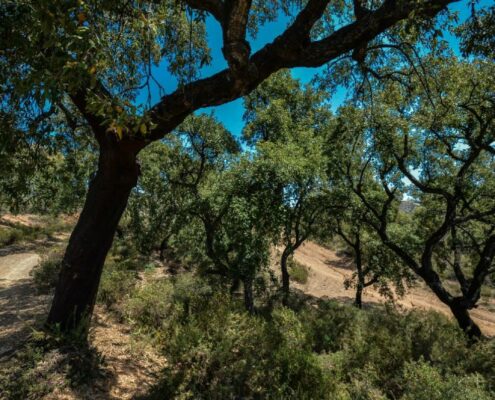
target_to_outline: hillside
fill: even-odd
[[[308,242],[300,247],[295,254],[295,259],[309,268],[309,278],[307,284],[303,285],[295,283],[293,284],[306,293],[315,297],[336,299],[340,301],[352,302],[354,298],[354,289],[345,290],[344,281],[352,276],[351,262],[334,251],[323,247],[313,242]],[[438,311],[450,317],[452,312],[443,304],[423,285],[418,283],[415,287],[409,289],[404,297],[395,300],[397,305],[406,309],[421,309]],[[485,335],[495,336],[495,299],[491,298],[476,309],[472,311],[472,316],[479,325]],[[363,299],[364,303],[384,303],[384,299],[376,290],[372,287],[365,289]]]

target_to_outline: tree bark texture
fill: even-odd
[[[288,253],[284,251],[281,257],[281,267],[282,281],[283,305],[287,305],[290,292],[290,275],[288,269],[287,263],[289,255]]]
[[[252,279],[248,278],[244,278],[246,279],[243,279],[244,291],[244,297],[245,307],[247,311],[251,314],[255,313],[254,301],[253,290],[253,283]]]
[[[111,246],[120,219],[125,209],[132,188],[136,185],[139,173],[139,166],[134,152],[116,148],[102,150],[100,154],[98,171],[91,182],[85,204],[76,226],[71,236],[62,262],[62,266],[52,305],[47,322],[50,325],[58,324],[62,331],[67,331],[79,327],[84,323],[88,325],[95,303],[100,279],[106,256]]]

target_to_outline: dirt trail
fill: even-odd
[[[295,254],[295,259],[309,268],[310,275],[306,285],[295,284],[294,286],[315,297],[326,297],[350,302],[354,300],[354,289],[345,290],[344,281],[352,276],[352,264],[344,258],[339,256],[333,251],[320,246],[312,242],[308,242],[300,247]],[[450,310],[443,304],[427,289],[419,286],[409,289],[404,297],[395,302],[406,309],[418,308],[434,310],[451,317]],[[479,325],[485,335],[495,336],[495,312],[488,310],[486,305],[482,305],[471,312],[472,317]],[[363,295],[363,302],[374,303],[383,303],[384,299],[374,288],[366,288]],[[495,307],[495,299],[489,299],[488,307]]]
[[[41,296],[37,294],[33,283],[29,273],[39,262],[40,258],[38,254],[30,252],[24,253],[9,254],[0,257],[0,355],[1,355],[13,349],[29,335],[30,327],[40,318],[45,315],[48,301],[48,296]]]
[[[14,282],[23,279],[29,279],[29,272],[39,263],[40,257],[37,253],[19,253],[17,254],[11,254],[6,256],[0,257],[0,282],[7,281],[3,283],[9,287]]]

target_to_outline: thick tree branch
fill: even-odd
[[[290,27],[272,42],[251,56],[242,75],[236,74],[229,68],[210,77],[188,84],[169,95],[163,97],[160,101],[149,113],[156,126],[146,139],[150,141],[159,139],[176,127],[191,113],[199,108],[218,105],[231,101],[248,93],[271,74],[283,68],[300,67],[318,67],[354,49],[363,43],[368,42],[398,22],[408,17],[411,12],[424,13],[432,17],[455,0],[434,0],[426,1],[420,6],[413,0],[402,1],[388,0],[378,9],[365,15],[360,19],[336,31],[326,38],[312,43],[309,34],[314,24],[323,14],[330,0],[309,0]]]
[[[246,28],[252,1],[250,0],[233,0],[225,3],[224,10],[224,18],[222,23],[223,35],[223,46],[222,51],[228,63],[230,68],[234,74],[239,74],[247,67],[251,50],[249,43],[246,39]]]
[[[479,299],[481,292],[481,288],[486,278],[490,272],[490,268],[492,264],[495,257],[495,235],[491,235],[486,241],[478,262],[473,274],[473,278],[471,280],[469,290],[466,296],[466,300],[469,308],[473,307]]]
[[[204,11],[209,13],[216,19],[221,23],[222,23],[224,16],[223,10],[224,10],[223,2],[220,0],[183,0],[185,4],[192,8],[200,11]]]

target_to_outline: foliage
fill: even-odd
[[[141,158],[141,169],[142,177],[130,198],[123,224],[127,230],[129,238],[142,254],[150,254],[153,250],[160,249],[162,242],[166,245],[171,236],[187,223],[186,206],[176,191],[171,190],[170,183],[165,168],[166,158],[170,150],[164,143],[156,143],[143,151]]]
[[[298,262],[292,258],[290,258],[288,263],[288,267],[291,279],[301,284],[306,284],[308,280],[309,274],[308,268],[304,265]]]
[[[143,332],[158,331],[162,328],[170,326],[173,330],[174,325],[182,319],[187,319],[190,313],[201,307],[202,301],[206,301],[212,293],[211,287],[205,282],[189,274],[178,276],[177,280],[163,279],[151,282],[151,283],[142,287],[138,287],[131,293],[130,297],[125,303],[125,314],[132,324]]]
[[[31,274],[38,291],[42,293],[49,293],[54,289],[58,281],[63,257],[63,249],[59,248],[50,250],[46,254],[42,256],[41,262],[32,270]]]
[[[358,107],[343,107],[340,113],[341,124],[334,130],[343,140],[345,151],[352,155],[339,167],[345,184],[352,197],[357,198],[363,208],[362,217],[386,247],[401,259],[402,263],[425,281],[443,303],[449,306],[465,331],[476,337],[481,333],[467,313],[480,299],[481,287],[493,271],[492,266],[495,253],[494,219],[495,211],[494,196],[493,99],[491,95],[493,87],[493,62],[464,62],[451,58],[430,59],[431,72],[422,75],[412,74],[407,84],[393,80],[376,80],[371,99],[364,94]],[[399,205],[406,195],[419,204],[412,216],[400,212]],[[460,296],[450,292],[444,283],[446,277],[457,280]],[[360,124],[350,123],[349,115],[362,117]],[[470,75],[469,82],[461,77]],[[370,105],[366,110],[362,105]]]
[[[280,71],[264,82],[244,100],[246,109],[244,116],[246,124],[243,130],[243,136],[248,145],[254,146],[255,155],[252,161],[252,168],[257,171],[257,176],[268,176],[275,205],[270,211],[274,213],[280,232],[278,240],[283,247],[280,262],[282,274],[282,285],[286,302],[289,289],[289,281],[287,261],[293,254],[316,230],[317,221],[325,208],[324,199],[326,175],[325,170],[327,160],[324,153],[324,132],[330,128],[332,115],[323,103],[324,93],[316,90],[310,84],[303,87],[300,82],[292,78],[288,71]]]
[[[20,223],[0,222],[0,246],[6,246],[21,242],[29,242],[46,239],[48,240],[52,239],[55,233],[61,233],[65,232],[72,227],[72,224],[58,219],[51,216],[43,216],[37,224],[32,226]]]
[[[486,392],[483,388],[487,384],[481,376],[476,374],[465,375],[461,377],[451,374],[442,375],[437,369],[426,363],[421,361],[414,363],[406,364],[404,371],[405,392],[402,400],[441,400],[445,399],[462,400],[487,400],[491,398],[490,394]]]
[[[0,227],[0,247],[8,246],[9,245],[13,244],[18,241],[22,234],[19,230],[14,229],[7,227]]]
[[[463,333],[445,317],[433,312],[416,311],[402,313],[389,308],[377,308],[364,311],[332,301],[320,301],[316,307],[302,302],[297,309],[275,308],[271,314],[254,316],[247,314],[236,300],[231,299],[226,290],[214,283],[206,284],[202,278],[188,275],[183,278],[158,282],[145,292],[135,292],[140,307],[133,310],[137,319],[143,313],[146,318],[133,320],[137,328],[152,335],[160,346],[169,363],[163,372],[161,380],[146,398],[230,398],[234,397],[257,398],[387,399],[394,398],[406,400],[429,394],[443,400],[448,393],[469,398],[490,398],[494,394],[490,385],[495,373],[490,359],[494,353],[493,341],[482,342],[469,346]],[[146,313],[147,308],[152,310],[152,316]],[[455,387],[459,394],[451,392]]]
[[[481,57],[485,57],[492,60],[495,58],[495,31],[494,27],[495,23],[495,8],[493,5],[492,7],[479,10],[477,12],[473,12],[470,18],[461,26],[457,28],[456,32],[461,39],[462,49],[463,53],[467,56],[474,55]]]
[[[231,305],[226,294],[217,293],[202,307],[200,312],[192,314],[183,324],[173,327],[174,331],[165,346],[165,354],[171,365],[164,371],[164,378],[155,391],[157,399],[166,396],[177,398],[230,398],[234,396],[273,398],[327,398],[330,387],[315,355],[310,352],[304,330],[294,313],[286,309],[276,311],[271,322],[265,321],[259,317],[251,317],[237,307]]]
[[[125,299],[126,295],[129,295],[137,281],[137,272],[124,263],[120,263],[117,261],[106,263],[103,271],[99,288],[97,300],[108,308],[112,308]]]

